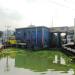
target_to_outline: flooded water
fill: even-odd
[[[9,53],[5,54],[2,54],[0,58],[0,75],[74,75],[74,64],[72,68],[70,64],[68,66],[67,62],[68,63],[67,61],[69,60],[65,60],[68,58],[65,56],[63,57],[62,53],[61,55],[60,52],[57,52],[53,54],[53,52],[49,51],[38,51],[34,52],[30,51],[22,51],[24,50],[20,51],[14,51],[14,52],[10,50]],[[59,55],[60,53],[60,57]]]
[[[66,63],[65,59],[61,56],[59,58],[61,59],[58,59],[58,55],[55,55],[55,59],[54,57],[53,63],[57,63],[56,64],[58,63],[64,65],[66,65]]]

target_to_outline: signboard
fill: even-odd
[[[68,27],[53,27],[55,28],[51,28],[51,32],[68,32]]]

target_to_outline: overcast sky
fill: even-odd
[[[68,26],[72,26],[74,25],[75,9],[75,0],[0,0],[0,29],[2,30],[6,29],[6,26],[9,25],[11,26],[10,29],[13,28],[22,27],[26,27],[30,25],[31,24],[38,26],[44,25],[45,26],[49,27]]]

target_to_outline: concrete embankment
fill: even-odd
[[[75,43],[71,43],[67,44],[63,44],[62,47],[64,49],[71,52],[75,53],[74,44]]]

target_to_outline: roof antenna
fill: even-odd
[[[32,25],[32,21],[31,24],[29,25]]]
[[[53,15],[52,18],[52,26],[50,27],[53,27]]]

